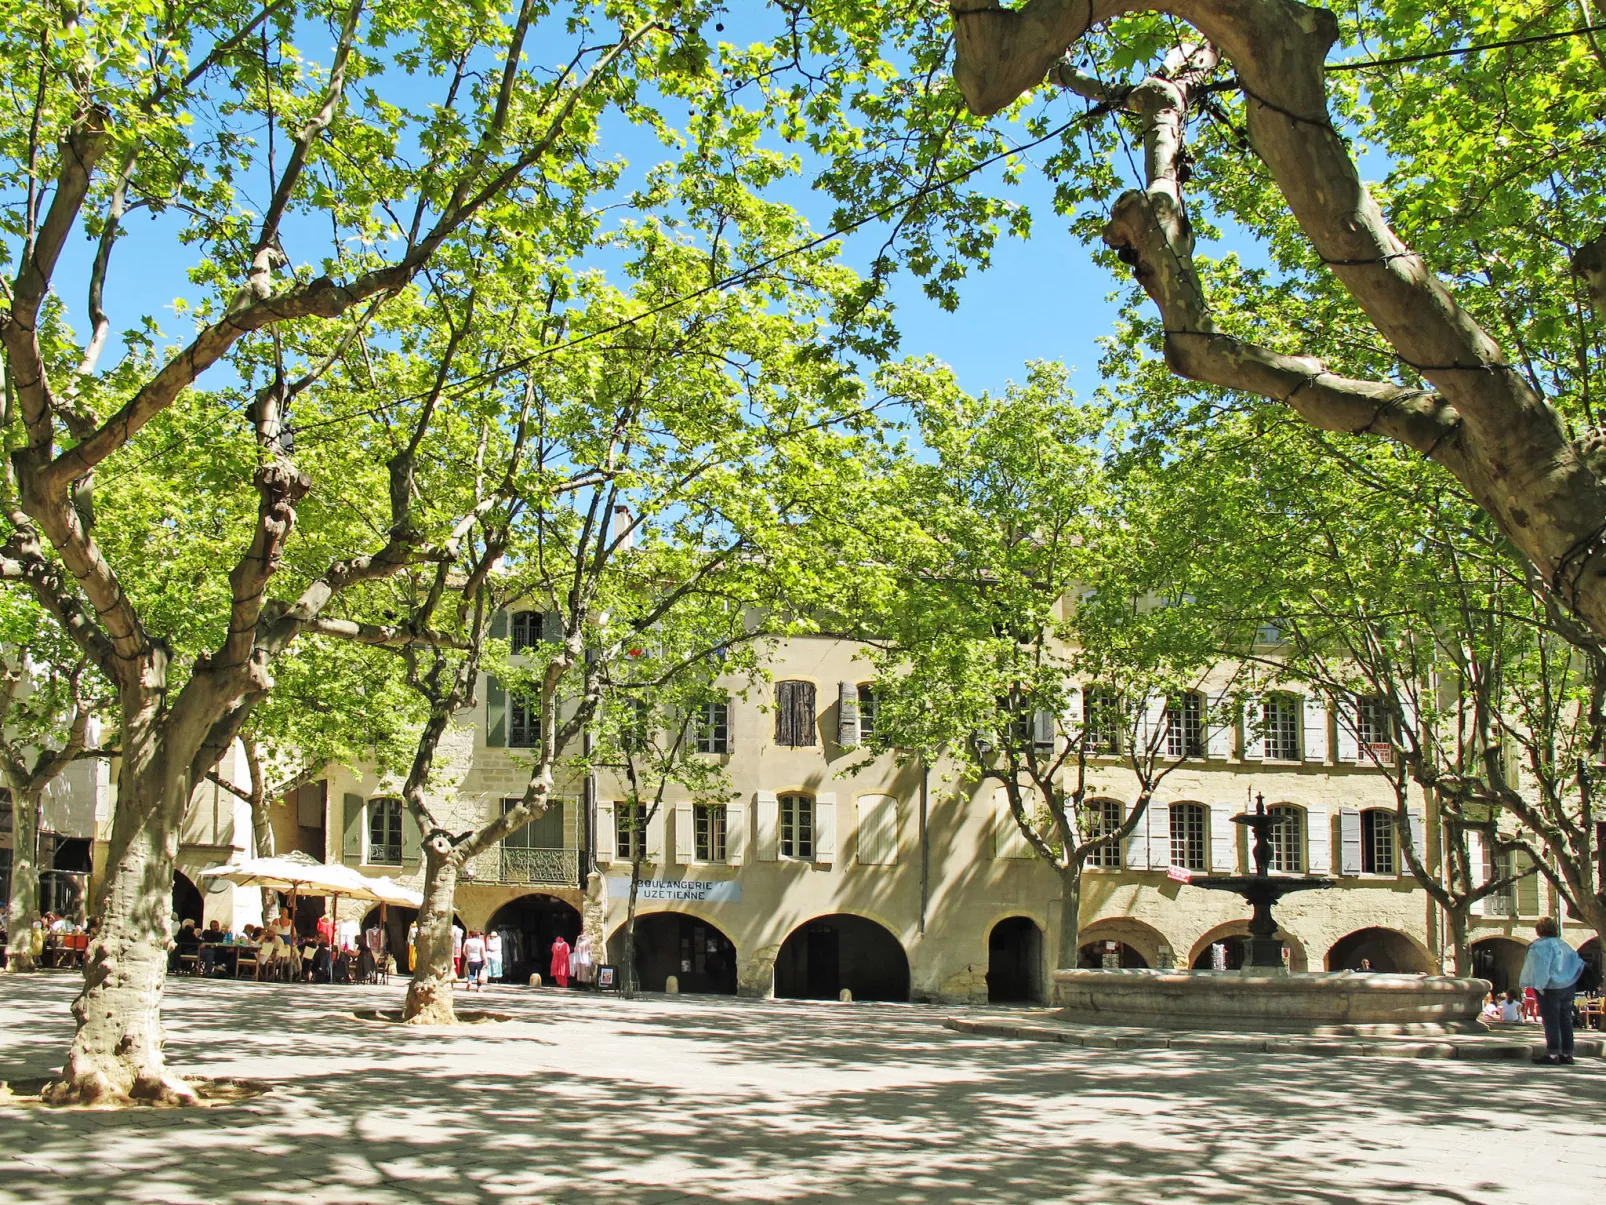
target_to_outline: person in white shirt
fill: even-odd
[[[1503,1022],[1512,1023],[1521,1023],[1521,1006],[1514,993],[1507,992],[1500,1005],[1500,1018]]]
[[[485,969],[486,947],[485,939],[477,929],[469,932],[462,946],[462,951],[468,991],[477,991],[482,989],[481,977]]]
[[[485,936],[487,968],[487,978],[493,980],[500,980],[504,974],[503,963],[503,940],[500,931],[490,931]]]

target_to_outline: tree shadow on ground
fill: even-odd
[[[107,1200],[220,1203],[349,1201],[438,1205],[484,1201],[657,1205],[661,1202],[1051,1202],[1284,1203],[1580,1201],[1606,1153],[1606,1139],[1592,1122],[1606,1099],[1606,1069],[1186,1052],[1114,1052],[966,1037],[939,1028],[948,1010],[916,1007],[777,1004],[690,997],[631,1000],[510,988],[486,994],[485,1005],[520,1018],[503,1025],[414,1033],[349,1021],[352,1008],[390,1006],[399,988],[277,988],[187,981],[171,987],[168,1011],[172,1064],[193,1074],[232,1074],[275,1081],[275,1093],[246,1107],[205,1111],[92,1113],[0,1111],[0,1198],[38,1202]],[[40,1074],[58,1062],[70,1032],[70,979],[1,984],[0,1056],[7,1075]]]

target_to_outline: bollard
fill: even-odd
[[[678,977],[674,975],[669,975],[666,980],[665,992],[669,994],[678,994],[679,990]]]
[[[528,983],[530,987],[540,987],[542,984],[542,979],[539,973],[531,973]]]
[[[839,1002],[845,1003],[849,1003],[853,1002],[853,996],[850,989],[844,988],[839,992]]]

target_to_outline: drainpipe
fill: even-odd
[[[582,856],[578,860],[579,866],[578,887],[582,892],[586,889],[588,873],[598,868],[595,862],[595,772],[589,769],[582,786],[581,826]],[[589,759],[593,745],[593,734],[588,725],[583,734],[583,753]]]
[[[929,766],[923,754],[921,760],[921,778],[919,804],[919,833],[921,857],[920,876],[920,895],[919,932],[924,935],[926,928],[926,920],[929,889],[928,797],[929,793]]]

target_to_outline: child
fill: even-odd
[[[1501,1021],[1509,1023],[1520,1023],[1522,1019],[1520,1005],[1514,992],[1507,991],[1501,1006]]]

